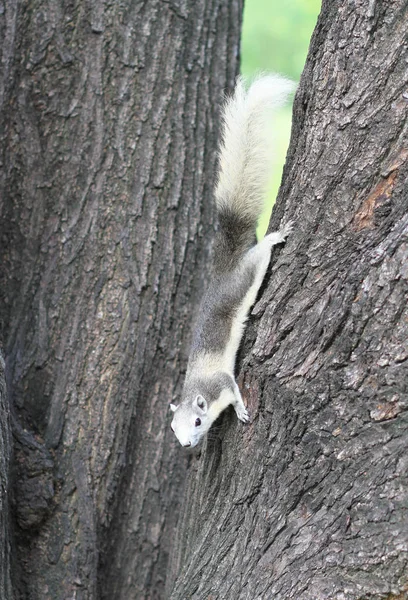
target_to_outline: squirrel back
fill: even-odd
[[[239,261],[241,256],[256,243],[256,227],[263,209],[271,172],[274,139],[271,130],[271,112],[283,104],[294,87],[292,82],[275,74],[261,77],[253,82],[249,89],[245,90],[243,78],[238,78],[234,94],[226,101],[223,111],[223,129],[219,155],[219,174],[215,194],[216,204],[218,213],[219,227],[215,242],[213,263],[215,272],[223,272],[231,270]]]

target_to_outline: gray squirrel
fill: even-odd
[[[263,208],[269,179],[272,148],[268,124],[271,110],[283,104],[294,84],[276,74],[257,78],[246,92],[242,78],[238,79],[234,93],[225,103],[223,115],[223,135],[220,150],[219,175],[215,194],[219,225],[215,240],[211,275],[208,287],[202,299],[193,337],[181,402],[178,406],[170,405],[174,414],[171,427],[181,445],[192,448],[197,445],[223,410],[231,403],[240,421],[249,422],[249,416],[234,377],[235,361],[249,311],[255,301],[269,264],[272,246],[284,242],[293,227],[290,221],[278,231],[269,234],[256,244],[256,227]]]

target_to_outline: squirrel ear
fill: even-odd
[[[170,404],[170,410],[171,408],[172,412],[175,412],[176,411],[178,407],[173,404]]]
[[[207,408],[207,403],[203,396],[199,395],[195,398],[193,405],[197,409],[199,413],[205,414],[207,412],[208,406]]]

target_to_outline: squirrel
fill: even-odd
[[[238,78],[234,93],[225,103],[223,113],[223,132],[219,155],[219,172],[215,195],[219,226],[215,239],[212,263],[212,271],[208,287],[202,299],[195,328],[182,395],[182,402],[177,406],[170,404],[173,415],[171,427],[182,447],[194,447],[199,443],[223,410],[231,403],[239,420],[247,424],[250,418],[234,376],[235,359],[244,330],[248,313],[255,301],[269,264],[272,246],[284,242],[293,227],[291,221],[256,244],[256,227],[263,208],[270,174],[271,138],[268,128],[271,110],[283,104],[293,87],[292,82],[278,75],[258,77],[246,91],[243,78]]]

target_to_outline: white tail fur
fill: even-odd
[[[288,95],[294,88],[294,83],[278,75],[268,75],[256,79],[246,92],[242,78],[238,78],[234,94],[225,104],[223,117],[224,125],[223,134],[220,150],[220,166],[218,183],[216,189],[216,202],[220,210],[227,207],[239,215],[256,222],[263,209],[271,169],[273,142],[273,134],[270,127],[271,111],[284,103]]]

